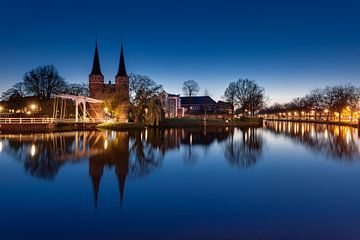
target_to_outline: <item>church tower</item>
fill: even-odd
[[[119,64],[118,72],[116,76],[115,75],[116,94],[119,98],[119,104],[117,108],[118,121],[121,122],[128,122],[129,100],[129,78],[126,71],[124,55],[123,46],[121,43],[121,48]]]
[[[104,79],[104,77],[101,71],[99,58],[97,41],[96,44],[92,70],[89,76],[89,94],[91,98],[100,99],[104,98],[103,97]]]
[[[92,98],[96,99],[103,100],[104,94],[104,77],[101,71],[100,64],[98,49],[97,40],[95,50],[93,64],[91,73],[89,75],[89,97]],[[102,103],[91,103],[88,108],[89,114],[92,119],[102,119],[104,115]]]

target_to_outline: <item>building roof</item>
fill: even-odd
[[[217,103],[217,105],[225,106],[228,107],[232,107],[232,104],[231,103],[219,100]]]
[[[98,46],[96,41],[96,44],[94,56],[92,71],[91,71],[90,75],[102,75],[101,69],[100,66],[100,64],[98,50]]]
[[[117,77],[119,76],[126,77],[128,76],[126,70],[124,56],[123,46],[121,43],[121,47],[120,58],[118,72],[116,76]]]
[[[192,97],[181,97],[181,104],[190,104],[191,101],[191,104],[216,104],[216,103],[211,97],[207,96],[194,96]]]

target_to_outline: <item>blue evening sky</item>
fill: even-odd
[[[1,0],[0,29],[0,91],[5,90],[15,83],[20,81],[26,71],[43,64],[54,64],[65,79],[70,82],[87,82],[92,63],[96,33],[98,36],[101,66],[106,81],[114,80],[118,64],[121,39],[123,35],[127,71],[147,75],[163,85],[168,92],[181,93],[182,82],[189,79],[197,80],[201,86],[200,95],[207,89],[216,100],[220,99],[228,83],[239,78],[247,78],[255,80],[265,88],[271,102],[283,102],[305,94],[312,88],[345,83],[359,84],[360,76],[360,1],[351,0],[301,1],[262,1],[258,0],[246,1],[153,0],[83,1],[57,0],[47,1],[13,0]]]

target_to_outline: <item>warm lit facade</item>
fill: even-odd
[[[165,92],[163,101],[165,101],[164,105],[165,107],[165,117],[168,118],[172,118],[183,117],[185,112],[185,110],[182,106],[181,108],[181,102],[180,95],[166,93]]]
[[[96,45],[92,70],[89,76],[89,94],[91,98],[102,100],[105,102],[112,102],[111,106],[115,104],[114,109],[108,109],[115,113],[114,114],[118,122],[128,122],[129,100],[129,78],[126,71],[124,56],[123,46],[121,45],[120,59],[119,64],[118,71],[115,77],[115,82],[113,85],[110,81],[107,85],[104,81],[104,76],[101,71],[98,49],[97,43]],[[91,104],[89,112],[90,116],[95,119],[103,119],[105,115],[106,110],[104,104]]]

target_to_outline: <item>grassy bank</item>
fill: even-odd
[[[232,121],[228,121],[220,119],[207,119],[205,122],[204,119],[184,118],[168,118],[162,120],[157,128],[184,128],[211,127],[257,127],[262,126],[262,120],[257,118],[238,119]],[[104,123],[97,125],[97,128],[101,130],[113,130],[117,131],[136,130],[141,130],[145,128],[145,125],[141,124],[133,123]]]
[[[230,121],[219,119],[208,119],[204,120],[204,119],[182,118],[167,118],[169,119],[165,119],[161,122],[159,127],[175,128],[186,127],[205,127],[203,126],[210,127],[253,127],[262,126],[262,120],[257,118],[250,118],[242,119],[228,120]]]
[[[101,130],[110,130],[119,131],[136,130],[141,130],[145,128],[146,127],[142,124],[132,123],[100,123],[102,124],[98,124],[96,127]]]

